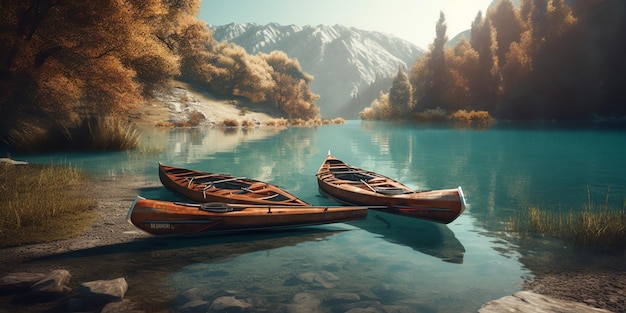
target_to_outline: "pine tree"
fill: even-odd
[[[398,71],[393,80],[391,88],[389,90],[389,102],[393,112],[391,113],[395,116],[401,118],[405,117],[409,110],[411,102],[411,86],[408,77],[404,71],[399,67]]]

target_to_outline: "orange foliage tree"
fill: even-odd
[[[178,72],[177,58],[158,36],[177,23],[180,18],[197,10],[198,0],[163,1],[153,0],[130,2],[108,1],[83,1],[75,0],[61,1],[26,0],[22,1],[4,1],[0,7],[0,68],[0,116],[2,128],[0,134],[4,134],[26,117],[41,125],[69,127],[86,119],[121,112],[135,104]]]
[[[286,113],[290,119],[297,117],[305,119],[310,119],[319,117],[319,109],[314,102],[320,97],[313,93],[307,85],[313,80],[312,76],[302,71],[298,61],[295,59],[290,59],[284,52],[278,51],[274,51],[268,54],[259,54],[267,63],[272,69],[271,75],[276,83],[275,87],[268,96],[268,100],[272,102],[275,106]]]

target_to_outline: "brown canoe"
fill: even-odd
[[[148,199],[138,196],[130,207],[127,216],[128,222],[146,232],[157,235],[190,234],[205,232],[232,231],[303,226],[335,223],[363,219],[367,216],[367,207],[353,207],[296,206],[207,203],[180,203]]]
[[[341,203],[352,205],[364,205],[384,212],[433,221],[446,224],[452,222],[465,210],[466,204],[463,193],[462,188],[424,191],[414,191],[408,187],[388,177],[352,166],[332,156],[330,152],[319,169],[317,177],[320,193]]]
[[[186,198],[196,202],[216,202],[250,204],[284,205],[295,206],[308,206],[310,205],[284,190],[274,185],[244,177],[234,177],[229,175],[204,172],[177,167],[164,165],[159,162],[159,176],[160,180],[165,187]]]

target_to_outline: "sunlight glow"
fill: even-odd
[[[320,0],[316,1],[294,0],[232,0],[228,1],[216,0],[202,0],[199,18],[213,25],[223,25],[231,23],[242,23],[253,22],[259,24],[278,23],[284,25],[333,25],[338,24],[395,35],[400,38],[410,41],[422,48],[427,49],[435,37],[435,26],[441,11],[445,15],[448,28],[447,33],[449,40],[459,33],[468,29],[479,11],[485,12],[492,0],[452,0],[434,1],[412,0],[390,0],[386,1],[372,0]]]

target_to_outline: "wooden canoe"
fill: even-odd
[[[334,223],[363,219],[367,216],[368,207],[350,207],[298,206],[234,204],[216,203],[181,203],[156,200],[152,200],[137,196],[129,209],[126,220],[133,225],[146,232],[157,235],[192,234],[206,232],[235,231],[315,225]]]
[[[186,198],[196,202],[216,202],[250,204],[284,205],[295,206],[308,206],[310,205],[277,186],[264,182],[244,177],[235,177],[225,174],[210,173],[177,167],[164,165],[159,162],[159,176],[160,180],[165,187]]]
[[[334,157],[329,153],[316,174],[320,193],[339,202],[350,205],[365,205],[384,212],[429,220],[445,224],[452,222],[465,210],[466,204],[462,188],[424,191],[415,191],[401,183],[390,178],[371,171],[361,169],[350,165]]]

